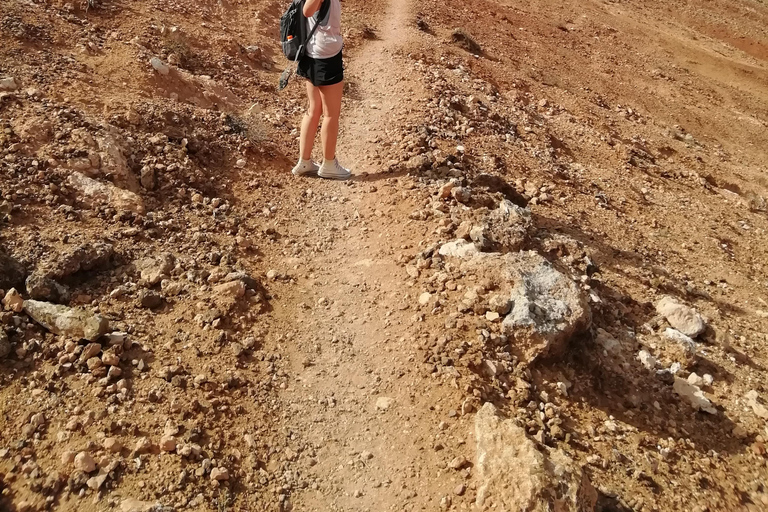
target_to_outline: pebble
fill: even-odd
[[[655,369],[657,362],[656,358],[649,353],[649,352],[645,350],[641,350],[638,354],[637,358],[646,369],[651,370]]]
[[[163,303],[163,297],[156,292],[149,290],[142,290],[139,295],[139,301],[142,308],[149,309],[155,309],[160,307]]]
[[[74,465],[75,469],[82,471],[86,473],[92,473],[96,468],[96,464],[92,456],[87,452],[80,452],[75,456],[74,461]]]
[[[452,469],[457,470],[459,470],[466,466],[468,462],[466,458],[463,456],[457,456],[449,462],[448,466]]]
[[[23,299],[19,293],[15,288],[11,288],[6,294],[2,301],[2,303],[6,310],[12,311],[16,313],[22,312],[23,308]]]
[[[452,191],[456,184],[452,181],[446,183],[440,187],[439,191],[439,195],[440,199],[448,199],[451,195]]]
[[[73,451],[68,450],[64,452],[63,452],[61,456],[61,461],[62,465],[67,466],[74,463],[77,454]]]
[[[423,292],[419,297],[418,301],[420,305],[424,305],[428,304],[432,297],[433,296],[429,293],[427,292]]]
[[[13,77],[8,77],[4,78],[0,78],[0,90],[5,91],[14,91],[18,89],[18,85]]]
[[[123,446],[117,438],[112,437],[108,437],[103,441],[103,446],[105,450],[111,453],[119,453],[123,448]]]
[[[471,192],[468,188],[464,187],[456,187],[452,189],[451,194],[452,196],[457,202],[465,204],[471,200]]]
[[[167,75],[170,73],[170,69],[160,58],[154,57],[149,61],[152,68],[162,75]]]
[[[693,386],[702,387],[705,385],[705,379],[700,376],[694,372],[689,375],[687,379],[687,382]]]
[[[135,453],[140,454],[146,453],[151,451],[152,445],[150,440],[146,437],[141,437],[137,442],[134,449]]]
[[[230,477],[228,469],[222,467],[219,467],[212,469],[210,476],[212,481],[224,481],[229,480]]]
[[[679,303],[673,297],[665,296],[657,303],[656,310],[659,314],[665,317],[672,327],[690,338],[694,338],[701,334],[706,328],[706,324],[702,316],[694,309]]]
[[[172,452],[176,450],[177,443],[175,437],[168,435],[166,435],[161,438],[160,443],[160,449],[165,452]]]
[[[389,397],[379,397],[376,402],[376,406],[375,404],[377,410],[388,410],[394,402],[394,399]]]
[[[102,356],[102,360],[103,364],[110,366],[118,366],[120,361],[119,356],[112,352],[105,352]]]

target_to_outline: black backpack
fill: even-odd
[[[317,16],[317,22],[310,33],[306,34],[307,23],[303,11],[305,0],[293,0],[281,18],[280,25],[280,34],[283,53],[290,61],[297,61],[304,56],[306,49],[306,45],[312,37],[316,29],[327,16],[330,6],[330,2],[323,1]]]

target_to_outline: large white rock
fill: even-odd
[[[673,390],[680,396],[689,402],[695,410],[701,410],[710,414],[717,415],[717,410],[699,387],[690,383],[686,380],[675,376],[675,381],[673,385]]]
[[[673,297],[665,296],[658,303],[656,307],[656,312],[665,317],[672,327],[689,337],[694,338],[701,334],[706,329],[706,323],[700,314],[694,309],[679,303]]]
[[[586,332],[591,324],[591,312],[586,295],[573,280],[558,270],[547,260],[534,251],[522,251],[518,253],[482,253],[471,243],[464,240],[457,240],[443,245],[438,252],[442,255],[463,260],[462,267],[470,268],[479,275],[503,282],[502,290],[509,290],[511,309],[502,324],[506,334],[512,337],[517,354],[525,362],[529,363],[539,357],[561,354],[574,336]]]
[[[439,254],[442,256],[452,257],[462,259],[470,258],[480,253],[474,244],[463,239],[459,239],[442,245],[439,250]]]
[[[526,436],[524,429],[516,425],[512,420],[500,418],[495,407],[490,403],[486,403],[475,416],[476,458],[478,488],[476,503],[478,507],[506,512],[590,511],[596,509],[597,493],[584,472],[569,458],[559,450],[550,450],[548,454],[540,452],[533,441]]]
[[[106,333],[109,327],[109,322],[104,318],[79,308],[75,308],[27,299],[24,303],[24,311],[36,322],[55,334],[63,335],[75,339],[84,339],[90,341],[94,341]]]
[[[81,194],[80,198],[83,202],[92,207],[100,205],[109,205],[118,210],[127,210],[136,213],[144,213],[145,209],[142,198],[136,194],[126,190],[120,189],[111,184],[104,183],[90,178],[78,172],[73,172],[68,179],[68,184],[75,189]]]
[[[515,283],[510,296],[513,306],[503,323],[506,333],[514,337],[516,347],[526,361],[532,361],[540,356],[555,355],[562,353],[573,336],[584,332],[591,326],[591,313],[586,296],[579,288],[574,281],[553,267],[551,263],[535,252],[529,251],[504,255],[507,261],[506,270],[508,279]]]

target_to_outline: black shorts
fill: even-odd
[[[299,60],[297,72],[298,75],[308,79],[315,87],[334,85],[344,80],[342,51],[335,56],[327,59],[314,59],[306,55]]]

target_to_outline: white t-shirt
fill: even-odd
[[[340,0],[324,0],[330,1],[329,18],[327,24],[319,26],[310,40],[307,44],[307,55],[312,58],[319,59],[327,59],[335,56],[342,50],[343,44],[343,38],[341,34],[341,9]],[[317,22],[316,18],[319,16],[319,11],[314,16],[308,19],[308,31],[312,30]]]

